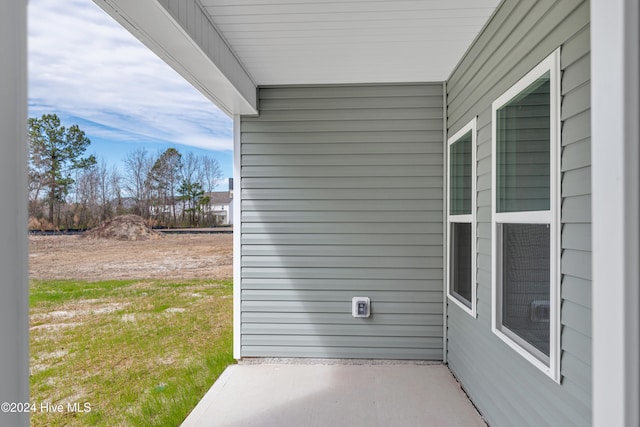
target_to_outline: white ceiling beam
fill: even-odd
[[[93,0],[97,4],[201,92],[224,112],[231,116],[257,113],[257,93],[254,81],[213,25],[196,0]]]

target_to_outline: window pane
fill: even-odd
[[[472,163],[472,133],[470,131],[450,146],[450,215],[471,214]]]
[[[550,209],[550,73],[546,73],[508,103],[496,111],[497,197],[497,212],[537,211]]]
[[[467,306],[471,308],[472,288],[472,244],[471,223],[451,223],[450,272],[450,288],[452,295]]]
[[[550,229],[547,224],[502,224],[502,249],[503,259],[502,282],[502,324],[545,355],[549,357],[550,337]]]

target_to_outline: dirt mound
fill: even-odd
[[[156,239],[164,237],[158,232],[153,230],[147,225],[142,217],[135,215],[122,215],[106,221],[100,226],[85,232],[84,237],[98,239],[129,240],[133,241],[140,240]]]

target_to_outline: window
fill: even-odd
[[[556,381],[559,381],[559,354],[560,282],[559,265],[560,249],[559,242],[560,220],[559,215],[560,181],[560,82],[559,49],[531,71],[492,104],[492,298],[492,331],[520,354]]]
[[[448,140],[448,205],[447,210],[448,242],[448,257],[447,284],[448,296],[451,301],[474,317],[476,316],[476,264],[475,260],[476,244],[476,223],[475,219],[476,191],[475,179],[476,173],[476,118],[469,123]]]

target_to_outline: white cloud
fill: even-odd
[[[90,0],[29,0],[29,99],[31,116],[55,112],[59,115],[79,117],[91,124],[82,126],[87,134],[119,140],[159,140],[215,150],[232,150],[231,120],[131,35]]]

